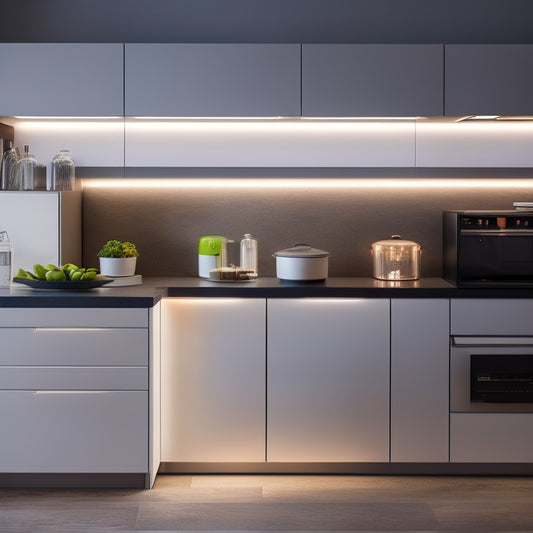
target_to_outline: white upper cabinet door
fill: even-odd
[[[302,46],[302,116],[360,116],[364,117],[439,116],[443,114],[443,45],[335,44],[311,44]]]
[[[453,116],[474,115],[533,115],[533,45],[492,44],[488,45],[445,45],[445,114]]]
[[[0,106],[0,115],[49,116],[123,116],[123,45],[95,43],[88,44],[28,43],[0,43],[0,68],[3,73]]]
[[[125,44],[125,116],[225,117],[247,117],[300,116],[300,45],[293,44]]]

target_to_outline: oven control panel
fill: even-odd
[[[463,215],[460,220],[460,226],[461,230],[533,230],[533,215],[509,215],[505,216],[497,215],[479,215],[477,216]]]

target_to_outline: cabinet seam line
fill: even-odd
[[[268,416],[268,391],[267,393],[268,385],[268,298],[265,298],[265,390],[264,394],[265,400],[265,418],[264,425],[265,431],[264,444],[265,448],[264,453],[264,460],[266,464],[268,455],[268,432],[267,420]]]
[[[393,300],[392,297],[389,301],[389,455],[389,465],[392,461],[392,440],[391,436],[392,430],[392,304]]]

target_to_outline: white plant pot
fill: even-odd
[[[131,276],[135,274],[136,264],[137,257],[119,258],[108,258],[100,257],[100,273],[107,276],[114,277],[118,277]]]

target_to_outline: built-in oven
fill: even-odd
[[[533,211],[447,211],[443,213],[443,268],[444,278],[458,286],[533,286]]]
[[[452,336],[451,340],[450,361],[450,412],[533,412],[533,337]]]

